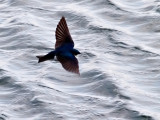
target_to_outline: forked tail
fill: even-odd
[[[35,56],[39,59],[38,63],[43,62],[47,60],[54,59],[55,53],[53,50],[52,52],[51,52],[46,55]]]
[[[36,56],[39,60],[38,59],[38,63],[48,60],[45,56],[46,55],[41,55],[43,56]]]

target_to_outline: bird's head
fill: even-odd
[[[76,55],[81,54],[78,50],[74,49],[72,50],[72,54]]]

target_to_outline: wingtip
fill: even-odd
[[[79,76],[80,76],[80,72],[78,71],[70,71],[66,70],[69,72],[71,72],[78,75]]]
[[[78,76],[80,76],[80,73],[78,73]]]
[[[65,17],[63,15],[61,19],[65,19]]]
[[[66,21],[64,16],[62,16],[59,23],[62,21]]]
[[[79,69],[75,71],[71,71],[74,73],[80,76],[80,74]]]

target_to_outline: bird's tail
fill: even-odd
[[[47,60],[54,59],[55,53],[53,50],[52,52],[51,52],[46,55],[35,56],[39,59],[38,63],[43,62]]]
[[[38,63],[43,62],[47,60],[49,60],[44,56],[46,55],[42,55],[40,56],[36,56],[39,60],[38,59]]]
[[[41,56],[36,56],[39,60],[38,59],[38,63],[43,62],[47,60],[55,59],[53,58],[55,57],[51,58],[50,56],[46,55],[39,55]]]

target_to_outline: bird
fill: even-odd
[[[82,54],[76,49],[74,49],[74,42],[69,31],[69,29],[67,25],[67,23],[64,16],[63,15],[59,22],[56,29],[55,33],[56,41],[55,46],[55,50],[52,51],[45,55],[40,55],[36,56],[39,60],[38,59],[38,63],[43,62],[47,60],[51,60],[55,58],[55,55],[58,61],[59,61],[64,69],[70,72],[75,73],[80,75],[79,69],[79,65],[78,60],[75,56],[79,54]]]

